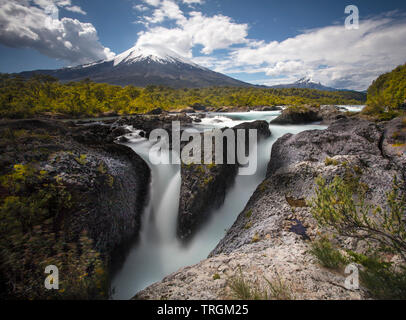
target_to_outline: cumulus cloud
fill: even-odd
[[[231,18],[223,15],[216,15],[212,17],[207,17],[198,12],[193,12],[189,15],[192,16],[181,24],[181,25],[184,30],[193,36],[194,44],[199,44],[203,46],[202,53],[209,54],[218,49],[225,49],[235,44],[239,44],[247,42],[246,38],[248,34],[248,24],[240,24],[233,22]]]
[[[219,72],[236,74],[241,73],[260,74],[267,80],[258,80],[258,83],[273,84],[292,82],[305,76],[310,77],[315,81],[338,88],[349,88],[364,90],[379,75],[390,70],[397,65],[405,63],[406,41],[406,19],[394,12],[361,21],[360,28],[356,30],[345,30],[344,23],[311,30],[304,31],[297,36],[281,41],[267,41],[248,38],[248,24],[234,22],[231,18],[223,15],[207,16],[198,11],[182,12],[175,0],[143,0],[145,4],[153,7],[153,13],[145,19],[146,30],[139,33],[137,45],[148,44],[168,45],[170,49],[184,56],[192,58],[195,62]],[[201,46],[201,56],[194,58],[192,54],[194,46]],[[178,0],[187,5],[204,3],[199,0]],[[170,28],[159,25],[166,21],[175,21],[175,27]],[[225,48],[228,54],[220,56],[214,51]]]
[[[210,17],[203,15],[201,12],[191,11],[187,17],[176,2],[169,0],[165,0],[152,3],[153,0],[145,0],[143,2],[156,6],[151,16],[142,17],[147,21],[147,30],[143,31],[138,34],[137,46],[152,44],[153,45],[160,45],[165,44],[172,50],[184,56],[192,57],[192,48],[197,45],[201,45],[203,47],[201,51],[204,54],[210,54],[215,50],[222,49],[226,49],[235,44],[247,43],[246,38],[248,34],[248,25],[235,23],[231,18],[223,15],[217,15]],[[161,26],[149,25],[154,24],[161,23],[166,20],[175,21],[176,27],[170,28]]]
[[[91,23],[83,23],[76,19],[66,18],[59,19],[58,14],[58,8],[63,7],[68,10],[76,12],[83,13],[80,7],[72,6],[71,0],[18,0],[12,1],[0,0],[0,42],[7,46],[19,48],[33,48],[46,55],[53,58],[61,59],[73,64],[77,64],[86,63],[101,59],[112,58],[115,54],[110,49],[101,45],[98,38],[97,31]]]
[[[195,5],[199,5],[203,4],[204,1],[202,0],[182,0],[183,3],[191,7],[193,7]]]
[[[164,45],[173,51],[184,57],[191,57],[192,55],[191,49],[193,46],[193,40],[191,36],[181,28],[176,28],[170,29],[163,27],[156,27],[152,29],[147,31],[143,31],[139,33],[139,37],[137,41],[136,46],[141,47],[151,45]]]
[[[161,0],[143,0],[146,4],[156,7],[160,4]]]
[[[76,13],[84,15],[88,14],[78,6],[74,5],[75,6],[68,6],[64,7],[65,9],[65,10]]]
[[[174,20],[180,22],[185,20],[183,13],[175,2],[168,0],[162,0],[164,1],[158,3],[159,7],[158,8],[154,10],[153,14],[149,17],[145,17],[146,21],[150,23],[160,23],[164,21],[165,19]]]
[[[231,55],[233,64],[238,66],[251,65],[261,66],[266,65],[265,72],[270,76],[297,78],[308,76],[325,84],[341,88],[353,88],[363,90],[380,74],[385,72],[400,64],[405,63],[406,41],[406,21],[387,17],[380,17],[375,19],[363,20],[358,30],[346,30],[343,25],[330,26],[308,31],[293,38],[289,38],[280,42],[274,41],[254,47],[249,46],[233,51]]]
[[[136,5],[134,5],[133,8],[135,10],[142,12],[148,11],[150,9],[147,6],[140,4]]]
[[[43,9],[48,13],[52,15],[58,14],[59,12],[58,8],[64,8],[65,10],[84,15],[88,14],[82,9],[82,8],[76,5],[72,5],[72,4],[71,0],[32,0],[31,3]],[[30,5],[30,1],[28,0],[18,0],[16,1],[23,5],[28,6]]]

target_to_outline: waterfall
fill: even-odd
[[[129,146],[147,162],[151,169],[150,201],[144,212],[140,240],[130,251],[123,266],[113,278],[111,285],[114,290],[113,299],[130,299],[138,292],[146,287],[185,266],[194,264],[206,258],[224,236],[226,230],[230,228],[250,198],[252,194],[265,177],[272,146],[278,138],[287,133],[298,133],[305,130],[318,129],[324,129],[326,126],[314,125],[277,126],[271,125],[272,136],[260,142],[258,146],[258,168],[256,174],[249,176],[237,176],[234,186],[228,191],[223,205],[212,214],[210,219],[197,233],[187,246],[179,242],[176,236],[176,227],[179,203],[181,177],[179,165],[153,165],[149,158],[149,152],[152,146],[146,138],[140,138],[136,132],[128,136],[130,141],[124,144]],[[206,120],[195,126],[199,129],[212,128],[222,126],[234,126],[240,123],[258,120],[265,120],[269,122],[280,114],[280,112],[249,112],[251,113],[215,114],[209,114]],[[158,157],[156,153],[151,157]]]

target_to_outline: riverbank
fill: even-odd
[[[257,174],[246,178],[237,177],[234,184],[229,181],[213,184],[212,191],[221,200],[210,212],[205,212],[204,203],[198,202],[200,209],[195,210],[208,213],[207,219],[192,218],[200,223],[185,227],[187,236],[193,232],[192,240],[184,245],[176,235],[178,217],[182,214],[177,199],[188,199],[188,183],[201,179],[202,170],[182,171],[174,166],[168,170],[160,165],[155,168],[148,163],[150,146],[146,145],[149,133],[156,128],[170,129],[172,121],[180,121],[182,129],[197,128],[202,131],[212,128],[243,126],[263,118],[267,123],[282,115],[279,111],[236,113],[160,114],[82,123],[27,120],[1,121],[2,199],[20,199],[25,196],[45,214],[30,224],[11,229],[13,233],[4,239],[19,239],[19,245],[11,241],[18,255],[24,250],[42,252],[27,260],[30,266],[39,266],[29,279],[42,278],[42,264],[55,258],[55,264],[62,265],[58,258],[51,255],[54,249],[64,256],[75,257],[69,264],[69,281],[77,281],[77,277],[87,285],[75,287],[75,291],[57,294],[57,298],[81,297],[88,299],[109,297],[106,279],[113,274],[121,280],[112,282],[119,293],[124,288],[126,293],[118,296],[121,299],[131,298],[134,294],[166,276],[163,280],[136,294],[141,299],[224,299],[234,297],[229,283],[241,276],[253,286],[266,286],[266,279],[281,281],[292,288],[292,299],[363,299],[369,297],[365,290],[347,290],[343,285],[344,273],[322,268],[308,251],[318,233],[327,231],[318,228],[305,202],[314,195],[315,178],[321,174],[328,180],[335,176],[345,176],[348,165],[362,173],[363,182],[370,187],[370,199],[383,206],[394,175],[404,180],[405,154],[405,124],[399,118],[389,122],[372,123],[334,108],[321,119],[332,123],[328,130],[305,131],[311,129],[326,129],[319,125],[303,124],[299,117],[299,124],[272,125],[270,138],[266,135],[259,148],[260,159]],[[50,197],[49,202],[39,203],[34,192],[47,192],[46,185],[60,191]],[[31,246],[28,236],[38,240],[50,239],[43,247],[46,251]],[[362,249],[362,246],[343,238],[340,243],[344,248]],[[42,289],[28,291],[34,299],[46,294]],[[7,277],[4,270],[2,283],[23,286]],[[58,214],[55,213],[55,202],[67,198]],[[13,189],[8,181],[14,179],[25,188]],[[21,181],[20,174],[22,169],[33,181]],[[60,248],[58,240],[61,234],[69,246]],[[103,289],[86,290],[103,281]],[[202,197],[206,188],[197,188],[197,198]],[[114,270],[108,270],[111,259],[115,260]],[[10,206],[10,215],[20,211]],[[82,278],[80,271],[91,270]],[[31,269],[23,269],[21,272],[30,274]],[[180,193],[182,183],[184,184],[184,196]],[[127,146],[117,144],[119,138]],[[213,170],[213,180],[219,172]],[[9,292],[10,297],[21,293]],[[84,252],[78,248],[87,246]],[[2,271],[10,265],[2,265]]]
[[[333,270],[322,266],[310,252],[312,242],[321,234],[328,236],[331,231],[319,227],[312,215],[306,201],[315,196],[315,178],[321,176],[330,181],[337,176],[345,176],[350,168],[356,168],[362,182],[368,186],[368,199],[370,203],[384,207],[386,203],[386,193],[391,190],[394,175],[405,182],[405,147],[395,143],[393,133],[403,129],[400,118],[390,122],[377,124],[358,119],[342,119],[333,123],[326,131],[308,131],[293,135],[285,135],[276,142],[273,147],[267,177],[257,189],[233,225],[208,258],[197,264],[183,268],[137,294],[135,299],[236,299],[235,285],[236,281],[244,284],[252,290],[262,290],[269,287],[267,280],[283,289],[284,296],[275,296],[270,298],[309,299],[366,299],[371,297],[370,293],[362,286],[357,289],[347,289],[345,285],[346,276],[343,270]],[[342,247],[361,253],[366,249],[365,242],[346,237],[340,237],[335,240]],[[396,255],[391,258],[396,260]]]

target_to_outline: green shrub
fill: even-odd
[[[367,204],[365,197],[365,190],[356,179],[350,183],[346,182],[338,176],[328,185],[325,180],[321,178],[316,179],[316,197],[310,201],[311,211],[314,217],[321,226],[326,226],[332,228],[337,234],[354,238],[373,241],[377,245],[384,251],[394,251],[400,255],[406,262],[406,224],[404,220],[404,215],[406,208],[406,198],[401,192],[398,182],[394,180],[393,190],[387,196],[387,206],[383,208]]]
[[[245,280],[240,269],[240,275],[232,278],[229,282],[229,286],[231,290],[233,299],[244,300],[293,300],[293,295],[291,287],[289,286],[278,276],[271,281],[265,278],[264,279],[268,287],[263,288],[257,283],[253,283]]]
[[[251,223],[253,222],[249,221],[245,224],[244,229],[246,229],[247,230],[251,228],[253,224]]]
[[[351,254],[355,261],[365,267],[360,270],[360,279],[362,283],[368,290],[372,296],[377,299],[393,300],[395,299],[406,300],[406,268],[402,266],[395,268],[392,263],[382,262],[381,258],[377,256],[367,256],[351,252]]]
[[[256,243],[260,241],[261,239],[259,234],[257,233],[255,233],[252,239],[252,243]]]
[[[323,237],[322,239],[312,242],[311,247],[310,253],[317,258],[318,262],[323,266],[332,269],[338,269],[342,267],[347,262],[344,256],[335,248],[333,246],[329,240]]]
[[[234,278],[230,280],[229,286],[232,292],[232,297],[236,299],[245,300],[262,300],[262,294],[260,291],[259,293],[257,288],[252,288],[251,284],[245,280],[241,273],[241,275],[239,276]]]
[[[3,298],[24,299],[87,299],[107,297],[107,290],[108,286],[104,263],[99,254],[93,248],[92,241],[84,234],[74,240],[63,232],[63,227],[60,223],[69,216],[72,205],[72,197],[60,180],[52,177],[45,171],[40,171],[32,165],[15,165],[11,172],[0,177],[1,191],[0,200],[0,274],[6,291],[0,294]],[[44,290],[44,270],[47,265],[55,265],[59,268],[60,276],[60,291],[55,291]]]
[[[331,165],[335,166],[339,165],[339,162],[337,160],[327,157],[325,160],[325,166],[331,166]]]
[[[75,159],[76,162],[82,165],[86,165],[88,161],[87,160],[87,155],[83,154],[81,154],[80,157],[76,158]]]
[[[277,278],[271,281],[266,278],[264,279],[267,283],[269,288],[268,295],[272,300],[293,300],[293,293],[291,287],[284,282],[279,275],[276,277]]]
[[[219,280],[220,279],[220,275],[217,273],[213,275],[213,280]]]
[[[406,299],[406,225],[405,217],[406,207],[406,199],[395,177],[392,191],[387,194],[387,205],[383,208],[367,204],[365,197],[365,188],[360,184],[359,179],[352,179],[350,183],[339,177],[335,177],[329,185],[322,177],[317,179],[316,197],[310,201],[313,216],[321,226],[330,228],[334,234],[364,240],[366,243],[369,256],[362,255],[349,251],[353,261],[363,265],[360,274],[362,283],[370,292],[373,297],[380,299]],[[336,254],[330,244],[322,243],[313,246],[312,253],[323,263],[337,266],[341,259]],[[396,265],[386,262],[387,257],[396,254],[401,258],[401,263]]]

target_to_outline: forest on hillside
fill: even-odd
[[[179,110],[198,103],[210,107],[264,106],[314,104],[360,104],[365,103],[365,95],[361,93],[352,91],[339,91],[333,92],[310,89],[276,89],[252,87],[248,88],[224,87],[216,87],[197,89],[176,89],[159,86],[149,86],[142,88],[131,86],[123,87],[84,80],[79,82],[63,83],[49,76],[37,75],[29,79],[7,74],[0,74],[0,118],[28,118],[43,115],[52,115],[59,114],[70,117],[92,117],[111,112],[122,114],[144,113],[159,107],[165,110]]]
[[[378,109],[381,108],[387,108],[393,110],[405,105],[406,97],[406,64],[399,66],[392,71],[388,73],[382,75],[377,78],[368,89],[368,96],[367,103],[369,107]]]

